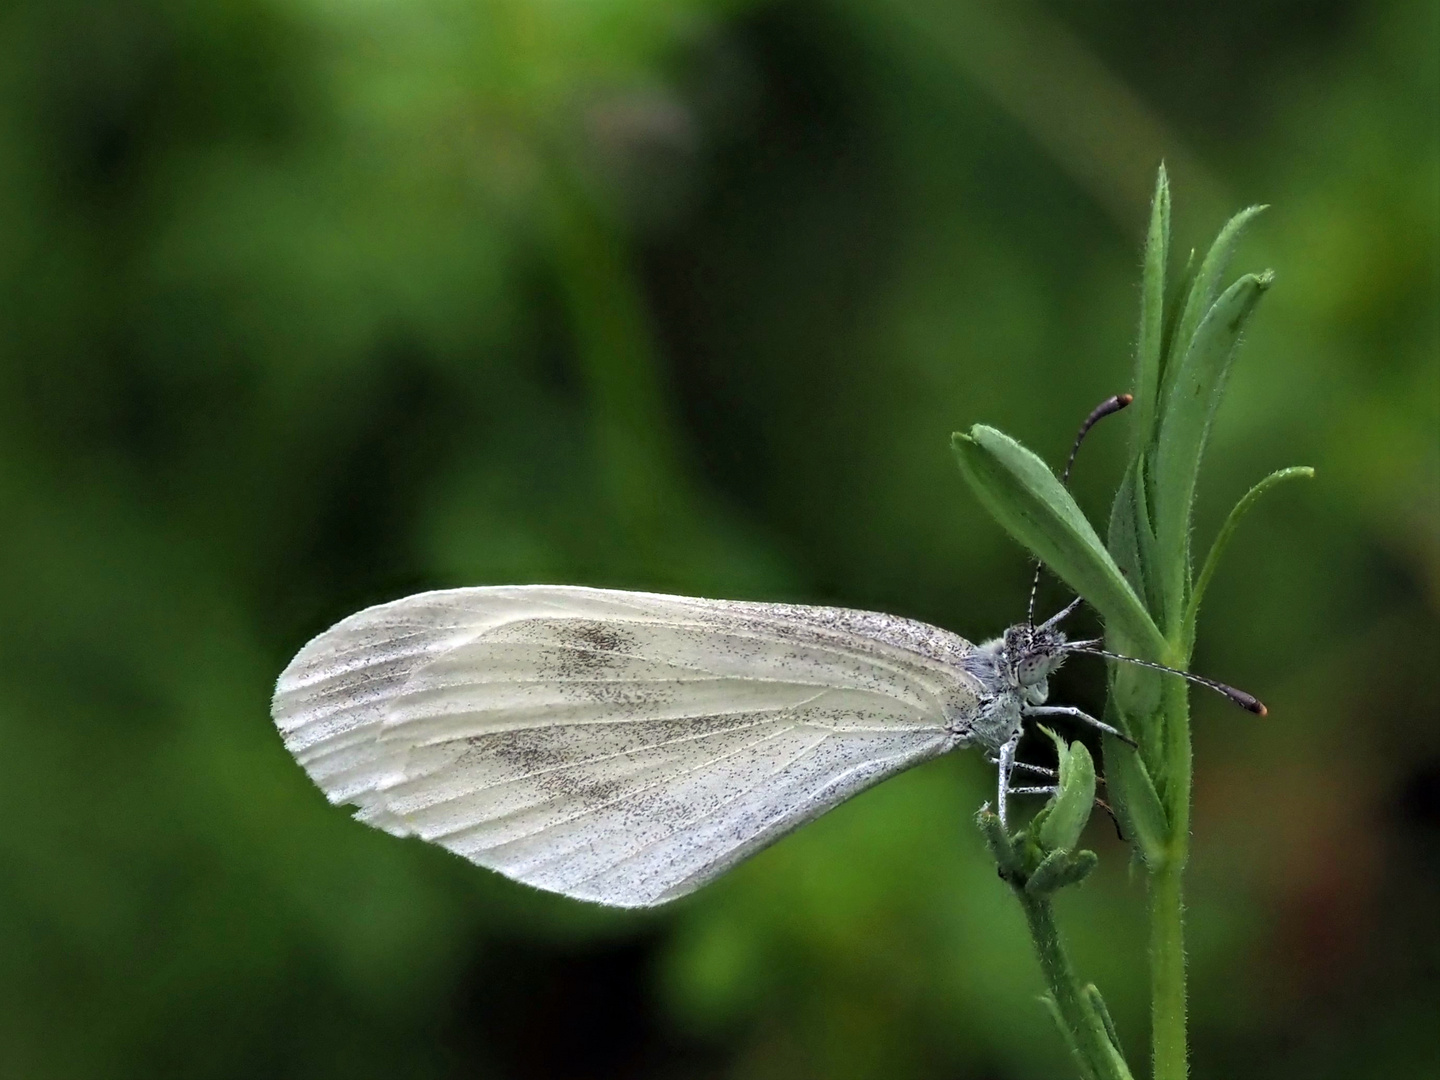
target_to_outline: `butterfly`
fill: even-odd
[[[913,619],[842,608],[717,600],[571,586],[481,586],[426,592],[354,613],[305,645],[279,677],[271,710],[286,746],[332,803],[354,804],[357,819],[398,836],[418,836],[527,885],[618,908],[658,905],[685,895],[845,799],[899,772],[964,746],[992,751],[999,766],[1001,812],[1024,718],[1063,714],[1120,734],[1076,708],[1046,705],[1049,677],[1072,651],[1095,642],[1068,642],[1057,626],[1076,604],[1041,625],[1020,624],[982,645]]]

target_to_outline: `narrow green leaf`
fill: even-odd
[[[1253,486],[1233,507],[1212,544],[1190,598],[1185,617],[1187,640],[1193,642],[1195,624],[1200,603],[1224,553],[1242,519],[1261,497],[1274,487],[1288,480],[1314,477],[1314,469],[1309,467],[1290,467],[1272,473]]]
[[[1154,616],[1162,614],[1158,584],[1154,581],[1155,539],[1150,517],[1146,480],[1148,456],[1143,453],[1134,460],[1121,481],[1112,509],[1108,534],[1108,547],[1118,566]]]
[[[1006,530],[1097,609],[1108,623],[1115,623],[1127,637],[1139,643],[1148,655],[1167,656],[1167,643],[1073,498],[1040,458],[998,430],[978,424],[968,434],[956,433],[951,440],[962,472],[982,504]]]
[[[1220,231],[1190,283],[1181,305],[1179,318],[1170,339],[1168,352],[1172,358],[1183,357],[1190,347],[1192,339],[1220,292],[1220,285],[1243,232],[1250,222],[1267,208],[1263,204],[1247,208],[1234,215]],[[1162,385],[1162,398],[1168,390],[1168,372],[1167,379]]]
[[[1056,746],[1059,763],[1058,790],[1051,804],[1051,810],[1038,832],[1040,844],[1047,850],[1072,849],[1078,841],[1094,807],[1096,778],[1093,760],[1083,743],[1077,742],[1067,746],[1064,740],[1046,729]]]
[[[1153,617],[1164,614],[1161,575],[1158,570],[1160,557],[1156,541],[1152,513],[1153,501],[1151,475],[1152,469],[1151,456],[1145,454],[1135,463],[1133,489],[1136,541],[1139,558],[1139,572],[1143,586],[1142,594]]]
[[[1098,865],[1098,856],[1093,850],[1081,849],[1072,853],[1067,869],[1066,877],[1061,883],[1062,887],[1081,884]]]
[[[1165,861],[1169,843],[1170,825],[1146,766],[1133,748],[1108,734],[1104,741],[1107,795],[1127,837],[1152,872]]]
[[[1031,896],[1040,897],[1047,896],[1064,888],[1081,883],[1094,869],[1098,862],[1098,857],[1093,851],[1085,850],[1073,852],[1066,850],[1055,850],[1043,859],[1026,881],[1024,891]]]
[[[1039,996],[1039,1000],[1051,1016],[1065,1043],[1083,1080],[1096,1080],[1094,1072],[1086,1058],[1081,1052],[1073,1036],[1053,995],[1048,992]]]
[[[1155,570],[1155,540],[1151,528],[1146,496],[1147,484],[1145,478],[1147,457],[1141,453],[1123,479],[1113,507],[1109,535],[1109,547],[1126,578],[1140,592],[1157,622],[1164,622],[1159,577]],[[1148,720],[1159,706],[1161,693],[1161,676],[1153,670],[1134,665],[1111,662],[1111,702],[1121,714],[1118,725],[1143,742]],[[1114,624],[1106,624],[1107,647],[1112,651],[1129,656],[1139,655],[1142,647],[1119,631]]]
[[[1196,251],[1191,247],[1180,274],[1176,275],[1168,290],[1162,345],[1161,387],[1165,385],[1165,368],[1168,360],[1176,350],[1177,329],[1180,323],[1186,301],[1191,294],[1198,268],[1195,263]]]
[[[1159,167],[1143,261],[1141,311],[1136,353],[1136,372],[1134,384],[1135,410],[1132,445],[1137,455],[1153,441],[1161,381],[1165,319],[1165,296],[1170,227],[1171,202],[1166,169],[1163,164]]]
[[[1044,820],[1048,815],[1053,802],[1053,800],[1044,804],[1032,817],[1028,825],[1024,830],[1027,837],[1034,837],[1038,836],[1038,831]],[[1035,850],[1039,851],[1038,845]]]
[[[1163,618],[1167,632],[1174,634],[1180,629],[1189,581],[1188,540],[1191,509],[1200,459],[1244,326],[1272,279],[1268,273],[1240,277],[1215,303],[1196,330],[1189,349],[1178,361],[1161,418],[1154,463],[1155,504],[1153,509],[1158,565],[1163,571]]]
[[[1118,1055],[1123,1059],[1123,1050],[1113,1021],[1099,989],[1093,982],[1085,986],[1083,990],[1086,1002],[1092,1011],[1099,1019],[1104,1027],[1112,1046]]]
[[[1127,470],[1118,489],[1112,506],[1108,537],[1108,548],[1122,574],[1143,594],[1141,569],[1142,563],[1134,492],[1138,461]]]
[[[1144,485],[1140,490],[1142,498],[1153,507],[1155,500],[1153,470],[1147,466],[1153,459],[1155,444],[1159,437],[1159,427],[1166,391],[1171,381],[1171,371],[1185,351],[1175,349],[1176,332],[1183,310],[1183,306],[1193,287],[1197,270],[1195,249],[1191,248],[1182,271],[1173,284],[1166,302],[1166,314],[1161,355],[1161,367],[1155,418],[1151,425],[1150,440],[1145,447],[1146,456],[1141,458],[1137,466],[1142,467],[1141,476]],[[1158,594],[1150,596],[1151,612],[1159,616]],[[1151,581],[1151,587],[1158,586],[1158,582]]]
[[[1059,882],[1066,870],[1072,854],[1067,850],[1055,850],[1048,853],[1028,876],[1024,886],[1024,891],[1033,896],[1045,896],[1059,888]]]

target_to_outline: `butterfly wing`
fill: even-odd
[[[362,820],[398,835],[420,836],[524,883],[586,900],[626,907],[658,904],[688,893],[747,856],[867,786],[966,741],[963,717],[973,712],[982,688],[960,663],[974,648],[956,636],[911,620],[841,609],[719,601],[559,586],[463,588],[422,594],[359,612],[307,644],[279,678],[272,711],[287,746],[332,801],[354,803]]]

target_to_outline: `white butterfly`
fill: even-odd
[[[272,712],[287,747],[333,803],[354,803],[360,820],[397,835],[416,835],[528,885],[616,907],[654,906],[687,894],[800,825],[886,777],[959,747],[976,745],[999,753],[1001,811],[1024,715],[1063,713],[1105,727],[1078,710],[1044,705],[1048,678],[1072,647],[1051,622],[1013,627],[1002,637],[979,646],[928,624],[884,614],[823,607],[723,601],[565,586],[515,586],[434,591],[367,608],[308,642],[278,679]]]

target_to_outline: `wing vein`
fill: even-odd
[[[682,831],[690,829],[715,816],[730,809],[737,801],[799,763],[812,754],[831,737],[827,733],[821,733],[819,738],[803,748],[784,762],[776,765],[771,771],[748,786],[730,793],[716,806],[698,815],[672,827],[669,831],[582,878],[577,884],[582,884],[611,871],[624,863],[632,861],[658,845],[669,840]],[[793,731],[804,725],[794,725],[786,731]]]
[[[776,722],[773,716],[751,722],[715,730],[694,733],[650,743],[645,743],[581,761],[568,762],[535,770],[489,784],[486,789],[493,789],[575,769],[597,765],[603,762],[717,736],[733,734]],[[386,793],[394,793],[406,784],[428,779],[428,773],[414,778],[404,778],[385,788]],[[435,806],[463,796],[459,795],[436,801]],[[636,720],[627,722],[640,723],[651,722],[647,720]],[[599,721],[598,723],[616,723],[616,721]]]
[[[541,826],[534,830],[492,845],[486,845],[477,850],[491,850],[540,836],[549,831],[574,822],[602,810],[607,809],[632,797],[675,782],[702,769],[706,769],[788,733],[796,726],[790,725],[735,750],[693,765],[678,772],[630,789],[612,798],[585,808],[575,814]],[[437,836],[447,836],[486,824],[493,824],[522,813],[530,813],[537,809],[562,803],[573,796],[563,795],[520,810],[510,812],[482,822],[437,834]],[[570,852],[564,852],[554,858],[565,857]],[[542,860],[541,866],[552,860]]]

